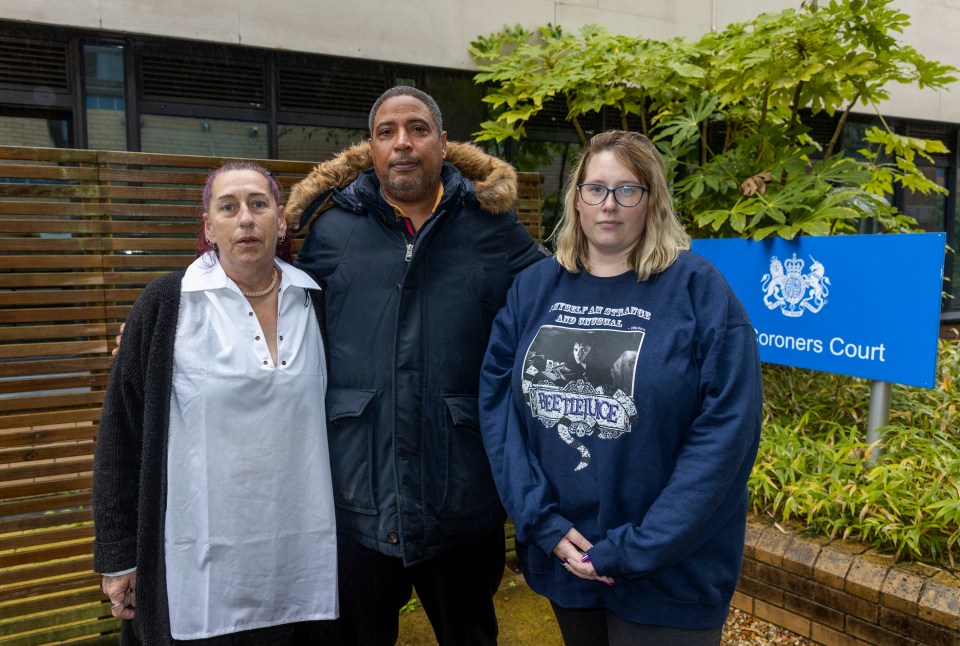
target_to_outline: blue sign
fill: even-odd
[[[807,237],[785,240],[706,239],[693,241],[693,251],[709,259],[722,273],[747,310],[755,329],[762,361],[932,389],[935,381],[945,242],[945,233],[924,233]]]

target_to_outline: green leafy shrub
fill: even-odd
[[[552,23],[532,31],[517,25],[474,40],[469,48],[478,68],[475,81],[487,87],[491,117],[475,135],[478,142],[526,138],[526,125],[548,106],[563,110],[571,132],[585,145],[590,134],[586,125],[600,117],[604,127],[635,128],[652,137],[665,159],[677,207],[693,237],[792,237],[856,232],[860,219],[871,218],[885,231],[911,231],[917,224],[885,200],[896,187],[922,193],[945,192],[921,172],[915,160],[946,152],[943,143],[897,135],[883,119],[865,131],[855,154],[841,144],[845,124],[853,111],[877,113],[895,84],[943,90],[954,81],[955,68],[932,61],[897,39],[910,22],[891,0],[807,1],[795,9],[763,14],[748,22],[731,24],[692,43],[680,38],[661,40],[615,35],[594,24],[570,34]],[[817,142],[803,116],[831,123],[834,132],[826,146]]]
[[[960,392],[960,344],[940,341],[937,389],[893,386],[890,424],[882,429],[884,448],[871,468],[865,460],[878,448],[867,445],[865,437],[870,391],[869,380],[764,364],[765,394],[765,419],[759,455],[749,482],[752,508],[756,513],[779,520],[797,520],[809,530],[826,536],[865,541],[881,550],[894,553],[898,559],[936,561],[954,566],[960,553]]]

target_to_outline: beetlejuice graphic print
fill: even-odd
[[[532,415],[548,429],[555,429],[559,440],[580,453],[580,460],[574,470],[579,471],[590,466],[591,454],[580,440],[589,436],[614,441],[629,431],[637,420],[637,411],[633,397],[633,389],[637,359],[646,333],[641,329],[621,330],[572,328],[547,324],[540,328],[530,345],[524,358],[522,388]]]

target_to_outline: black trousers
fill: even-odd
[[[492,598],[499,587],[505,567],[504,532],[502,528],[482,538],[476,544],[405,569],[401,558],[386,556],[365,547],[342,535],[338,535],[338,562],[340,617],[338,623],[341,646],[393,646],[399,637],[399,609],[408,602],[414,588],[434,630],[439,646],[493,646],[497,644],[498,627]]]
[[[604,608],[596,609],[571,609],[563,608],[551,602],[556,617],[561,631],[565,646],[719,646],[723,629],[723,625],[713,629],[699,630],[692,630],[640,624],[624,620]]]

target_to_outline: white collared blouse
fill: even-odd
[[[184,275],[175,346],[168,447],[168,488],[165,527],[166,576],[172,638],[179,640],[196,639],[293,622],[337,617],[336,535],[324,406],[327,379],[323,342],[308,290],[319,288],[307,274],[277,259],[281,275],[278,300],[277,363],[273,362],[261,327],[252,307],[210,252],[194,261]]]

